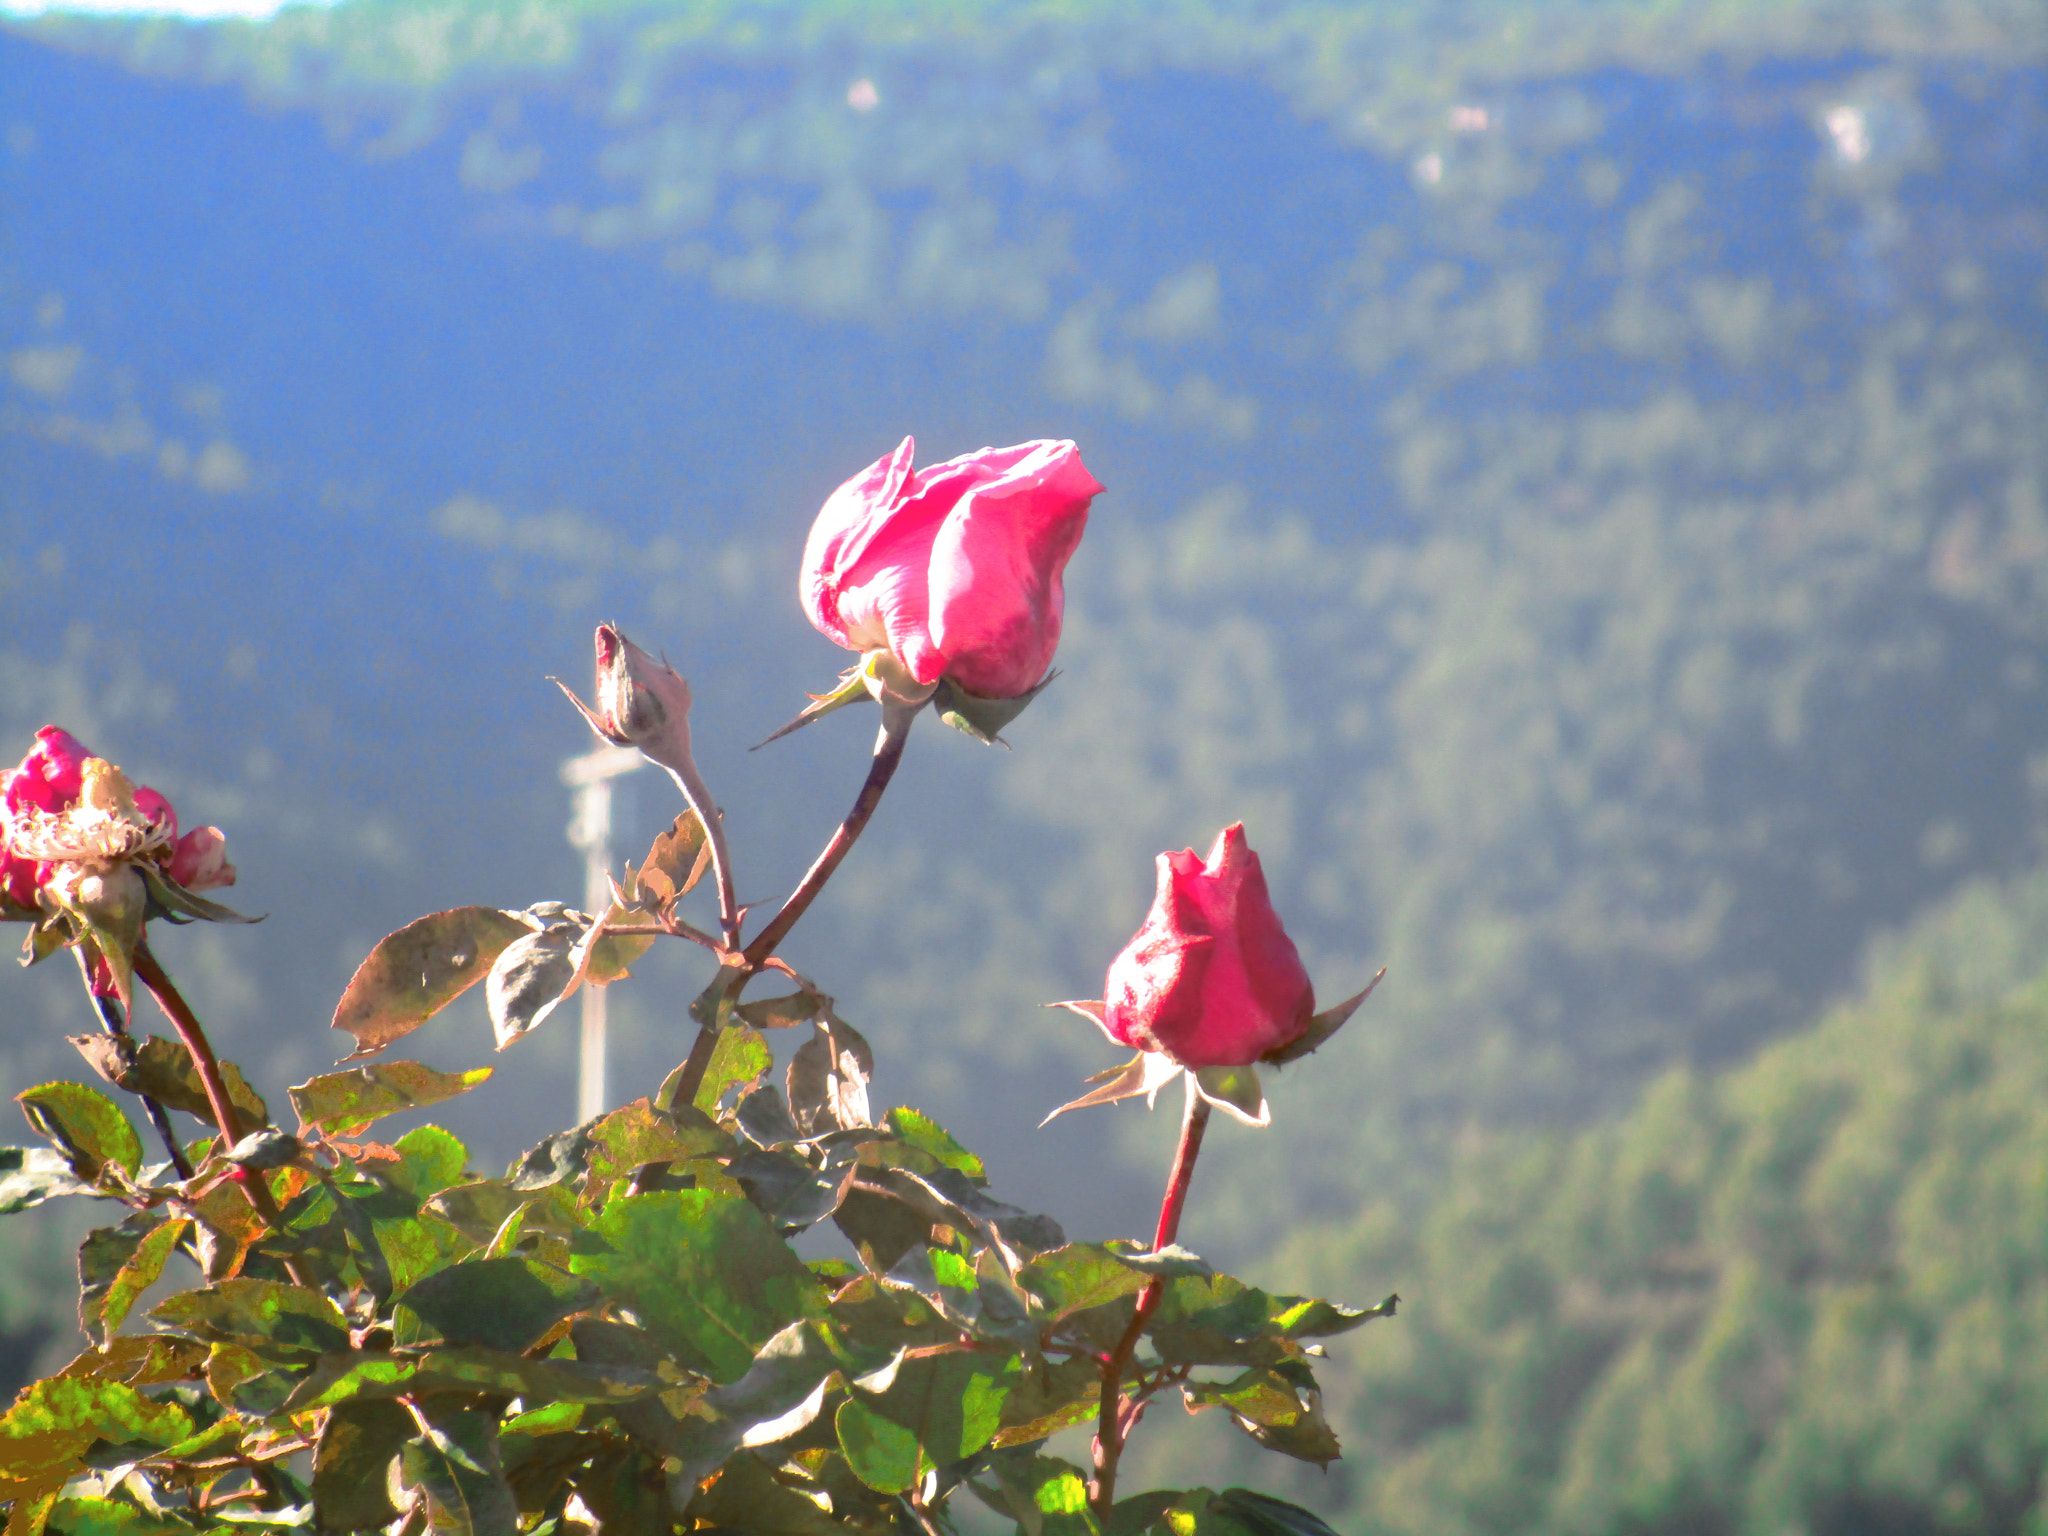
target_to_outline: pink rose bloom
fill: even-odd
[[[1272,907],[1258,857],[1248,846],[1241,822],[1221,831],[1205,862],[1190,849],[1159,855],[1157,895],[1144,925],[1108,970],[1102,1025],[1116,1042],[1142,1051],[1159,1053],[1188,1068],[1253,1063],[1305,1034],[1315,1012],[1312,986],[1297,951]]]
[[[0,779],[0,815],[4,815],[5,849],[0,854],[0,892],[17,907],[36,908],[40,889],[50,880],[57,861],[38,859],[16,851],[14,839],[38,817],[56,817],[76,809],[84,792],[85,764],[94,754],[69,733],[53,725],[38,730],[36,744],[20,764]],[[191,890],[231,884],[235,878],[234,867],[225,861],[225,839],[217,828],[201,827],[179,839],[176,811],[159,792],[140,785],[133,794],[135,810],[156,830],[150,840],[168,849],[168,857],[159,855],[171,879]]]
[[[1000,449],[986,448],[923,470],[913,470],[914,439],[906,437],[899,448],[835,490],[816,519],[804,556],[800,596],[815,627],[837,643],[860,653],[887,650],[927,687],[946,676],[970,693],[989,698],[1015,698],[1029,692],[1045,678],[1058,645],[1063,611],[1062,573],[1085,528],[1090,501],[1102,490],[1069,441],[1037,441]]]

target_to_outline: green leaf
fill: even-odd
[[[904,1494],[918,1484],[924,1464],[916,1432],[882,1415],[858,1401],[850,1399],[839,1406],[834,1422],[838,1443],[852,1470],[867,1486],[885,1494]]]
[[[1172,1364],[1270,1365],[1304,1353],[1299,1340],[1343,1333],[1375,1319],[1394,1315],[1398,1296],[1369,1309],[1353,1309],[1299,1296],[1272,1296],[1226,1275],[1186,1275],[1171,1281],[1146,1330],[1161,1358]]]
[[[901,1493],[915,1484],[923,1469],[954,1463],[987,1447],[1000,1426],[1002,1404],[1020,1369],[1015,1357],[998,1359],[971,1350],[902,1361],[886,1390],[878,1394],[862,1392],[857,1386],[834,1420],[842,1449],[857,1476],[880,1493]]]
[[[11,1214],[59,1196],[92,1194],[93,1185],[79,1179],[72,1171],[71,1163],[62,1153],[44,1148],[9,1148],[0,1148],[0,1215]]]
[[[716,1480],[689,1500],[688,1512],[692,1519],[710,1522],[716,1530],[745,1533],[749,1536],[844,1536],[849,1529],[875,1529],[836,1519],[800,1492],[779,1482],[759,1457],[743,1453],[732,1458],[720,1472]]]
[[[1322,1413],[1320,1393],[1303,1362],[1289,1361],[1276,1368],[1255,1368],[1226,1383],[1195,1382],[1183,1389],[1191,1410],[1217,1405],[1228,1410],[1239,1427],[1262,1445],[1297,1459],[1325,1466],[1340,1455],[1339,1443]]]
[[[471,1344],[518,1353],[539,1340],[556,1322],[593,1302],[596,1288],[576,1282],[553,1267],[517,1257],[497,1257],[459,1263],[430,1274],[396,1299],[453,1344]]]
[[[477,1180],[441,1191],[426,1201],[421,1213],[446,1223],[478,1249],[489,1244],[515,1210],[525,1209],[525,1231],[565,1234],[581,1230],[572,1200],[557,1186],[528,1191],[516,1190],[506,1180]]]
[[[519,1508],[503,1473],[495,1414],[439,1403],[424,1406],[425,1432],[400,1448],[400,1467],[405,1484],[424,1490],[428,1501],[428,1530],[438,1536],[507,1536],[518,1529]]]
[[[901,1143],[925,1152],[940,1165],[954,1169],[979,1185],[987,1184],[986,1171],[982,1159],[966,1149],[947,1131],[933,1120],[915,1109],[900,1106],[889,1111],[883,1122]]]
[[[645,1097],[608,1114],[594,1124],[589,1131],[588,1173],[594,1188],[626,1176],[641,1165],[652,1162],[685,1162],[699,1157],[729,1154],[735,1146],[734,1138],[693,1106],[681,1106],[671,1112],[658,1109]]]
[[[733,1025],[721,1030],[703,1079],[693,1099],[694,1106],[706,1115],[714,1114],[719,1102],[728,1089],[757,1082],[773,1065],[773,1052],[760,1032],[744,1025]],[[672,1103],[673,1091],[665,1082],[663,1092],[656,1097],[656,1104]]]
[[[206,1341],[236,1343],[265,1356],[287,1353],[320,1353],[349,1348],[347,1320],[327,1297],[309,1288],[262,1279],[240,1278],[166,1298],[150,1313],[170,1327]]]
[[[164,1220],[152,1213],[134,1213],[115,1228],[98,1229],[89,1235],[79,1250],[81,1328],[89,1337],[101,1342],[124,1320],[139,1295],[157,1280],[189,1223],[183,1217]]]
[[[649,1395],[662,1387],[662,1380],[643,1363],[626,1365],[531,1357],[474,1345],[403,1353],[339,1350],[322,1356],[313,1371],[297,1382],[283,1408],[286,1412],[303,1412],[346,1401],[425,1396],[435,1394],[517,1396],[536,1402],[574,1402],[616,1405]]]
[[[357,1044],[350,1059],[374,1054],[415,1029],[480,980],[507,946],[533,929],[517,917],[494,908],[470,906],[424,916],[380,941],[357,969],[337,1008],[332,1027],[350,1033]]]
[[[139,1138],[124,1114],[105,1094],[84,1085],[56,1081],[34,1088],[16,1096],[33,1128],[55,1144],[79,1179],[92,1182],[108,1163],[116,1164],[132,1176],[140,1167],[142,1150]]]
[[[0,1419],[0,1480],[31,1484],[74,1467],[78,1456],[95,1441],[161,1447],[176,1443],[192,1433],[192,1418],[176,1404],[153,1401],[126,1383],[86,1377],[54,1377],[30,1384]]]
[[[400,1158],[398,1166],[374,1165],[364,1170],[396,1184],[410,1194],[420,1199],[464,1181],[470,1153],[464,1143],[452,1133],[438,1126],[424,1124],[408,1132],[393,1145]]]
[[[103,1034],[68,1037],[97,1074],[125,1091],[154,1098],[165,1107],[185,1112],[211,1123],[212,1109],[203,1081],[187,1046],[152,1035],[139,1039]],[[270,1121],[269,1109],[232,1061],[218,1062],[228,1097],[247,1125],[262,1126]]]
[[[819,1309],[820,1293],[815,1279],[766,1219],[743,1196],[688,1189],[616,1198],[603,1209],[592,1229],[606,1251],[573,1255],[571,1270],[597,1283],[608,1297],[631,1308],[685,1363],[723,1383],[738,1380],[750,1367],[758,1350],[781,1328]]]
[[[404,1444],[418,1433],[413,1417],[396,1401],[359,1399],[336,1404],[326,1418],[315,1447],[312,1495],[318,1525],[337,1532],[370,1530],[390,1524],[400,1513],[388,1497],[388,1470]]]
[[[1147,1282],[1146,1276],[1133,1269],[1122,1256],[1100,1244],[1070,1244],[1035,1258],[1019,1270],[1016,1283],[1042,1305],[1050,1323],[1059,1324],[1077,1313],[1135,1295]]]
[[[1061,1459],[1021,1451],[990,1457],[985,1474],[996,1484],[993,1490],[976,1480],[970,1484],[981,1500],[997,1513],[1018,1523],[1027,1536],[1042,1536],[1049,1530],[1060,1534],[1090,1532],[1095,1528],[1087,1513],[1087,1479],[1081,1469]]]
[[[322,1075],[287,1090],[301,1124],[346,1135],[358,1133],[376,1120],[401,1111],[439,1103],[477,1087],[492,1075],[493,1068],[481,1067],[455,1073],[444,1073],[411,1060],[370,1065]]]
[[[1299,1506],[1242,1488],[1228,1488],[1214,1498],[1214,1509],[1238,1520],[1258,1536],[1337,1536],[1332,1528],[1313,1513]]]
[[[193,1536],[197,1528],[190,1523],[165,1513],[151,1513],[133,1504],[115,1498],[67,1497],[59,1499],[51,1509],[47,1529],[65,1536]]]
[[[1092,1356],[1076,1356],[1052,1361],[1043,1360],[1025,1365],[1011,1386],[1002,1407],[1002,1423],[994,1442],[998,1446],[1019,1446],[1041,1441],[1060,1429],[1096,1420],[1099,1407],[1100,1363]],[[1113,1347],[1113,1339],[1102,1347]]]

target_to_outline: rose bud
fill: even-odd
[[[635,747],[659,765],[678,770],[693,763],[688,716],[693,701],[689,685],[680,675],[608,624],[596,629],[595,707],[586,705],[567,685],[555,680],[597,734],[614,745]]]
[[[1308,1032],[1315,1013],[1312,985],[1297,951],[1271,905],[1258,856],[1248,846],[1241,822],[1220,833],[1205,862],[1190,849],[1159,855],[1156,900],[1140,931],[1108,969],[1101,1025],[1115,1041],[1193,1068],[1250,1064],[1279,1052]]]
[[[881,671],[892,692],[930,692],[944,680],[974,700],[1015,700],[1029,695],[1045,680],[1058,644],[1064,605],[1062,574],[1085,529],[1090,502],[1102,490],[1070,441],[1036,441],[1002,449],[986,448],[922,470],[913,470],[914,439],[906,437],[899,448],[838,488],[820,511],[808,540],[802,566],[801,599],[814,625],[837,644],[866,655],[882,652],[895,664]]]

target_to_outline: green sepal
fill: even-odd
[[[826,715],[851,704],[868,701],[871,697],[862,666],[857,665],[841,675],[837,684],[828,693],[809,696],[811,701],[799,714],[758,743],[750,750],[756,750],[786,736]]]
[[[1255,1066],[1245,1064],[1212,1066],[1191,1070],[1190,1075],[1201,1098],[1252,1128],[1265,1128],[1271,1125],[1271,1114]]]
[[[1276,1065],[1290,1063],[1316,1050],[1342,1028],[1369,997],[1387,973],[1383,967],[1360,992],[1312,1018],[1307,1029],[1302,1035],[1262,1057],[1262,1061]]]
[[[946,723],[985,744],[1008,746],[999,735],[1060,673],[1053,671],[1027,693],[1010,698],[993,699],[973,694],[948,677],[942,677],[933,696],[933,708]]]
[[[172,881],[148,860],[137,860],[134,867],[141,873],[147,893],[147,918],[162,918],[177,925],[197,920],[251,924],[262,921],[262,917],[251,917],[197,895]]]

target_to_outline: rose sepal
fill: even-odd
[[[827,693],[806,696],[812,701],[799,714],[758,743],[751,750],[757,750],[800,729],[825,715],[852,704],[870,701],[873,697],[868,688],[862,667],[857,665],[842,674],[837,685]]]
[[[43,897],[60,920],[68,922],[88,964],[88,973],[95,976],[94,990],[100,990],[92,961],[96,959],[124,1009],[132,1009],[134,953],[142,940],[150,901],[142,863],[121,863],[100,871],[66,865],[43,886]]]
[[[1312,1017],[1307,1028],[1302,1035],[1261,1057],[1261,1061],[1275,1065],[1290,1063],[1315,1051],[1343,1027],[1368,998],[1387,973],[1383,967],[1359,993]]]
[[[1086,1083],[1099,1085],[1086,1094],[1055,1109],[1040,1123],[1041,1127],[1067,1111],[1109,1103],[1140,1096],[1147,1097],[1149,1107],[1155,1105],[1158,1091],[1184,1070],[1169,1058],[1159,1053],[1140,1052],[1127,1063],[1084,1079]],[[1062,1003],[1047,1006],[1063,1006],[1088,1015],[1089,1008],[1101,1008],[1100,1004]]]
[[[1237,1065],[1219,1065],[1187,1069],[1194,1090],[1205,1101],[1248,1126],[1265,1129],[1271,1125],[1271,1112],[1254,1064]]]
[[[262,917],[251,917],[200,896],[173,881],[153,865],[143,860],[134,866],[142,876],[148,899],[147,918],[161,917],[177,925],[197,920],[216,922],[253,923],[262,921]]]
[[[999,733],[1060,675],[1055,669],[1026,693],[1010,698],[989,698],[970,692],[949,677],[942,677],[932,698],[934,708],[946,723],[985,744],[1008,746]]]

